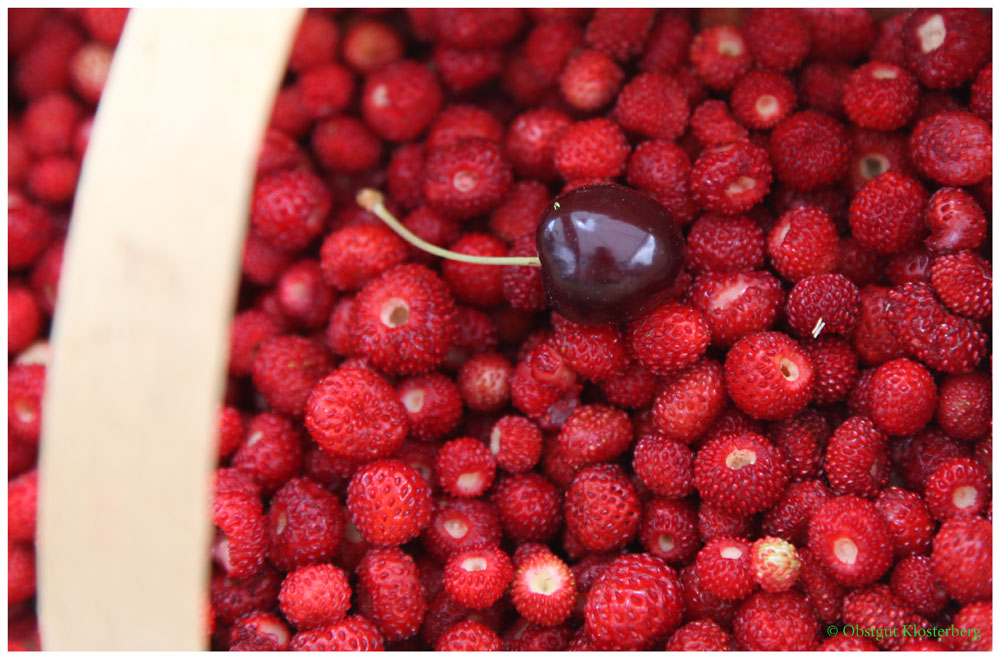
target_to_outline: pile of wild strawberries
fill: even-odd
[[[309,11],[299,29],[259,160],[220,424],[208,625],[216,649],[661,650],[990,650],[992,633],[991,382],[990,370],[992,161],[991,15],[978,9],[919,9],[879,22],[862,9],[655,10],[651,9],[369,9]],[[127,10],[8,10],[12,89],[8,133],[8,591],[10,647],[36,647],[33,546],[40,405],[47,358],[43,338],[55,304],[66,223],[88,129]],[[622,326],[577,325],[547,311],[538,269],[443,261],[409,245],[353,200],[359,188],[378,188],[408,229],[431,243],[479,256],[534,255],[538,218],[559,191],[614,179],[661,201],[685,233],[688,259],[671,301]]]

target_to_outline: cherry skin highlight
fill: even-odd
[[[617,184],[596,184],[579,187],[556,198],[542,216],[536,232],[536,241],[543,283],[550,305],[559,314],[576,323],[595,324],[628,321],[655,307],[665,300],[682,268],[684,260],[684,242],[678,227],[660,203],[638,192]]]

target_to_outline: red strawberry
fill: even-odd
[[[682,585],[675,572],[661,560],[649,554],[633,554],[620,557],[607,566],[587,594],[584,609],[586,634],[598,648],[621,650],[642,650],[680,624],[683,610]]]

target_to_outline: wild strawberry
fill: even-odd
[[[291,635],[285,623],[276,615],[263,612],[257,612],[246,615],[236,621],[230,630],[229,651],[282,651],[288,649]]]
[[[270,544],[268,554],[272,563],[280,569],[290,571],[309,564],[329,561],[335,556],[344,532],[343,513],[337,498],[316,484],[304,478],[292,478],[274,495],[268,515]]]
[[[852,343],[859,359],[865,365],[874,366],[891,360],[903,356],[903,350],[891,328],[888,315],[889,299],[889,289],[881,286],[869,285],[860,291],[861,301],[859,319],[852,337]]]
[[[855,416],[849,418],[836,429],[830,438],[824,457],[824,468],[831,487],[835,494],[841,495],[846,494],[872,498],[886,485],[889,475],[889,466],[886,452],[887,438],[869,418],[861,416]]]
[[[490,113],[483,109],[473,105],[460,105],[447,106],[436,118],[429,128],[425,143],[428,149],[434,150],[445,147],[451,146],[468,139],[485,139],[498,143],[502,142],[503,134],[503,127]]]
[[[829,425],[823,416],[810,407],[794,416],[773,423],[770,428],[769,437],[785,458],[788,465],[792,481],[802,481],[819,476],[824,447],[831,433]]]
[[[704,149],[692,168],[691,188],[694,199],[706,210],[730,215],[747,211],[763,199],[769,191],[773,179],[771,163],[765,150],[747,140],[742,140],[725,145]]]
[[[339,36],[338,25],[325,16],[318,13],[308,12],[302,19],[297,30],[289,57],[289,68],[295,72],[300,72],[318,65],[331,61],[336,58],[339,42]]]
[[[473,138],[431,150],[424,165],[424,195],[430,205],[446,216],[464,220],[489,211],[497,207],[507,194],[512,182],[511,168],[497,142],[480,138]]]
[[[713,595],[722,599],[743,599],[756,588],[750,563],[750,544],[742,539],[734,538],[713,538],[698,553],[695,564],[698,579],[704,589]]]
[[[537,181],[526,180],[516,182],[512,187],[507,199],[493,211],[490,217],[490,228],[492,233],[509,243],[513,243],[528,236],[533,240],[538,221],[549,202],[549,193],[546,187]]]
[[[470,8],[433,9],[433,30],[435,38],[446,44],[457,48],[470,49],[481,47],[497,47],[508,43],[519,33],[524,22],[523,10],[514,8],[470,9]]]
[[[20,352],[32,344],[37,337],[43,320],[39,306],[33,293],[26,287],[8,284],[8,354],[12,355]]]
[[[883,430],[894,435],[904,435],[916,433],[933,417],[936,404],[936,388],[929,371],[920,364],[904,358],[888,362],[878,367],[872,382],[872,418]]]
[[[788,296],[786,308],[788,323],[799,335],[817,337],[823,332],[850,336],[857,322],[859,314],[860,296],[857,287],[843,275],[829,273],[809,276],[797,281]]]
[[[673,633],[667,643],[666,650],[670,652],[693,651],[730,651],[734,649],[733,640],[729,633],[711,620],[697,620],[686,624]]]
[[[319,564],[302,567],[287,575],[282,583],[278,598],[282,613],[287,620],[299,630],[313,629],[340,622],[345,616],[350,606],[351,589],[346,574],[339,568],[330,564]]]
[[[441,634],[434,648],[436,652],[445,652],[450,651],[469,652],[501,651],[503,647],[501,639],[492,629],[481,623],[471,620],[465,620],[454,625]]]
[[[462,403],[457,385],[448,377],[439,373],[431,373],[424,375],[407,378],[397,386],[397,392],[405,410],[409,421],[409,435],[419,440],[432,440],[445,436],[457,427],[462,415]]]
[[[690,159],[681,147],[666,141],[650,141],[641,143],[633,152],[628,161],[626,176],[629,185],[645,191],[660,201],[679,224],[686,224],[698,216],[699,208],[690,195],[689,178],[691,167]]]
[[[814,58],[851,61],[855,60],[867,52],[876,35],[876,24],[868,10],[864,9],[803,9],[803,15],[810,27],[811,39],[810,56]]]
[[[644,548],[653,555],[658,557],[670,564],[678,566],[688,564],[695,556],[701,544],[697,529],[697,516],[693,506],[682,500],[656,497],[647,501],[644,506],[639,538]]]
[[[289,84],[281,88],[276,95],[270,119],[270,127],[280,131],[296,139],[306,136],[313,125],[313,119],[306,111],[301,102],[301,91],[299,85]]]
[[[691,45],[690,58],[699,76],[707,86],[720,91],[729,90],[750,68],[752,61],[742,34],[737,27],[729,25],[717,25],[703,30],[696,35]]]
[[[573,53],[579,49],[583,42],[584,33],[581,27],[574,21],[565,19],[556,19],[537,23],[531,30],[524,41],[524,54],[528,63],[542,82],[551,85],[558,81],[559,75]]]
[[[386,168],[386,188],[392,201],[398,204],[405,209],[413,209],[425,203],[423,191],[423,172],[426,150],[423,143],[402,144],[393,153]]]
[[[643,53],[638,66],[641,71],[655,71],[670,72],[678,68],[687,61],[691,42],[694,35],[690,22],[680,11],[660,11],[647,38]]]
[[[218,564],[233,578],[247,578],[259,571],[264,564],[268,543],[266,523],[260,498],[260,489],[251,476],[234,469],[221,469],[216,472],[213,505],[213,521],[218,530],[217,538],[213,548],[213,556]]]
[[[934,577],[931,558],[921,555],[914,555],[903,559],[898,562],[892,572],[890,582],[893,594],[904,604],[923,616],[930,617],[934,616],[940,612],[948,601],[948,595]]]
[[[540,459],[542,451],[542,436],[536,425],[526,418],[514,415],[508,415],[498,420],[491,431],[490,436],[490,451],[499,466],[509,472],[514,473],[524,472],[532,468]]]
[[[321,342],[298,336],[290,335],[275,337],[261,343],[254,360],[252,373],[255,385],[271,407],[279,412],[298,417],[304,414],[308,397],[316,382],[333,370],[333,363]]]
[[[625,333],[626,346],[630,354],[643,366],[655,374],[664,375],[679,371],[694,364],[707,348],[710,338],[710,334],[704,314],[689,306],[668,301],[629,324]]]
[[[369,73],[402,58],[404,54],[404,44],[398,32],[387,24],[372,20],[360,20],[347,28],[343,37],[341,48],[343,60],[356,71],[363,74]]]
[[[39,364],[15,364],[8,368],[8,435],[10,439],[37,446],[40,437],[42,410],[42,397],[45,382],[46,366]]]
[[[781,592],[791,589],[797,580],[801,565],[794,545],[780,538],[764,537],[755,541],[750,548],[750,566],[755,581],[767,592]]]
[[[618,97],[616,108],[617,117],[623,128],[627,131],[640,134],[655,139],[675,139],[683,133],[687,125],[689,110],[683,90],[671,76],[659,73],[642,73],[631,80],[622,90]]]
[[[768,535],[780,537],[799,546],[805,545],[808,522],[814,510],[822,503],[830,498],[829,490],[818,480],[806,480],[804,481],[791,483],[785,491],[782,497],[765,515],[763,523],[763,532]]]
[[[859,375],[857,354],[845,338],[834,335],[825,335],[804,345],[813,363],[816,373],[813,402],[816,405],[825,406],[845,401],[854,387]]]
[[[630,363],[623,372],[614,377],[604,380],[599,383],[602,392],[607,400],[614,405],[624,408],[635,409],[646,407],[652,400],[658,385],[658,378],[640,365],[635,363]]]
[[[954,313],[982,321],[991,315],[992,307],[991,293],[992,289],[992,265],[973,251],[961,250],[935,259],[931,272],[931,283],[942,302]]]
[[[914,173],[909,160],[909,149],[905,134],[901,132],[884,132],[854,127],[851,132],[854,148],[848,171],[848,177],[842,184],[851,192],[852,196],[857,194],[868,182],[880,175],[890,171],[910,176]]]
[[[7,504],[8,514],[8,542],[33,542],[35,535],[37,508],[38,476],[37,468],[8,481],[8,500]]]
[[[427,605],[415,562],[410,556],[397,548],[374,548],[368,551],[357,568],[360,612],[377,625],[387,641],[396,641],[412,637],[416,634],[427,609]]]
[[[355,347],[361,354],[370,358],[377,367],[394,374],[424,373],[439,364],[445,358],[456,329],[454,323],[455,311],[454,302],[445,283],[426,267],[416,264],[405,264],[389,270],[379,277],[368,282],[356,298],[353,311]]]
[[[221,570],[215,571],[211,579],[210,592],[212,609],[219,621],[229,624],[246,614],[255,611],[270,609],[277,604],[282,579],[282,575],[266,562],[261,570],[251,577],[242,580],[232,579]]]
[[[992,651],[992,602],[978,602],[963,606],[955,616],[952,623],[957,629],[976,630],[980,632],[967,635],[957,635],[944,638],[942,644],[956,650],[981,651]]]
[[[759,268],[763,263],[764,242],[763,233],[759,225],[745,216],[728,217],[711,213],[706,213],[696,220],[691,227],[687,237],[687,267],[694,274]]]
[[[265,492],[272,492],[297,473],[301,466],[302,453],[300,431],[289,419],[280,415],[266,412],[256,415],[248,424],[245,439],[232,457],[232,466],[252,476]]]
[[[508,361],[501,355],[494,353],[480,353],[469,358],[462,366],[458,373],[457,382],[462,400],[471,411],[490,412],[499,410],[508,402],[510,393],[509,381],[513,369]]]
[[[920,121],[913,130],[909,142],[911,162],[927,178],[947,186],[968,186],[981,182],[991,174],[992,152],[992,132],[986,122],[972,114],[961,111],[945,111]]]
[[[888,316],[894,333],[904,348],[932,368],[948,373],[970,373],[986,353],[986,336],[974,321],[949,314],[937,300],[930,285],[925,283],[903,284],[889,292]]]
[[[689,565],[680,571],[680,576],[684,587],[685,619],[689,620],[708,619],[725,628],[731,628],[740,602],[733,600],[720,600],[704,590],[697,578],[697,573],[694,565]]]
[[[79,174],[79,165],[74,158],[63,156],[51,156],[37,160],[30,168],[26,185],[27,192],[37,201],[50,206],[61,206],[69,202],[73,196]]]
[[[432,244],[439,245],[449,245],[458,240],[461,232],[461,223],[454,219],[445,217],[430,207],[425,205],[414,210],[402,220],[403,225],[418,237]],[[429,265],[439,261],[438,257],[410,245],[408,249],[411,259]]]
[[[265,286],[275,284],[283,272],[292,265],[295,255],[293,251],[279,248],[268,240],[262,237],[251,227],[247,234],[242,257],[242,274],[249,281],[256,284]]]
[[[500,539],[500,524],[498,516],[491,505],[479,499],[454,499],[439,503],[432,515],[430,523],[423,535],[424,545],[437,560],[444,562],[454,553],[475,546],[498,546]]]
[[[983,210],[969,193],[959,188],[941,188],[932,195],[927,206],[926,219],[930,229],[930,235],[926,240],[927,247],[938,253],[943,253],[963,249],[977,249],[986,235],[986,219]]]
[[[464,437],[448,441],[439,451],[436,464],[441,487],[450,494],[457,497],[478,497],[490,488],[495,475],[496,463],[488,448],[482,442],[470,437]]]
[[[691,133],[703,147],[717,147],[748,138],[750,133],[732,116],[729,105],[717,99],[709,99],[696,106],[690,119]]]
[[[929,548],[933,531],[933,523],[927,507],[921,498],[912,492],[894,486],[886,488],[880,492],[875,504],[887,525],[893,540],[893,546],[896,557],[914,555],[926,552]]]
[[[306,246],[321,233],[331,205],[330,193],[323,182],[306,169],[275,172],[260,180],[254,190],[251,212],[251,223],[260,236],[282,249],[298,249]]]
[[[695,461],[695,485],[702,498],[712,504],[737,514],[745,515],[767,509],[779,499],[788,481],[788,469],[780,452],[763,437],[754,433],[747,433],[727,435],[707,441],[698,452]]]
[[[19,201],[8,196],[8,267],[13,270],[29,266],[37,260],[51,241],[55,228],[50,216],[42,207],[33,205],[23,198]]]
[[[887,62],[872,61],[861,66],[852,73],[845,88],[844,103],[847,115],[853,122],[861,127],[884,131],[894,130],[905,125],[917,106],[919,89],[916,79],[906,69]]]
[[[746,14],[742,27],[748,49],[754,60],[763,69],[770,69],[781,72],[796,70],[808,54],[810,47],[810,29],[800,9],[753,9]]]
[[[443,93],[434,75],[426,66],[411,60],[399,60],[369,74],[362,89],[360,102],[362,115],[366,123],[382,138],[390,141],[401,142],[412,140],[419,136],[437,115],[443,102]]]
[[[917,246],[922,236],[923,210],[928,197],[922,185],[912,178],[893,172],[888,172],[873,179],[865,185],[851,203],[850,220],[852,234],[865,246],[883,254],[889,254]]]
[[[778,317],[784,298],[780,282],[767,271],[732,271],[723,273],[707,273],[698,276],[691,287],[689,295],[692,306],[703,313],[710,329],[712,341],[723,347],[730,345],[746,335],[770,329]]]
[[[761,130],[771,129],[792,112],[795,106],[796,96],[794,87],[787,77],[774,72],[761,70],[751,72],[739,80],[733,89],[730,98],[733,114],[742,125],[752,129]]]
[[[566,564],[552,553],[543,549],[518,563],[511,588],[511,600],[518,613],[527,620],[539,625],[550,626],[559,624],[568,618],[576,602],[576,592],[575,577]]]
[[[992,121],[992,62],[987,62],[978,72],[971,86],[970,111],[971,111],[985,121]]]
[[[619,466],[600,464],[582,469],[576,476],[566,494],[565,511],[567,528],[590,551],[607,551],[622,547],[637,533],[640,519],[639,500],[634,488]]]
[[[860,288],[871,284],[881,279],[884,273],[884,263],[879,255],[863,246],[852,235],[839,239],[839,257],[836,272],[844,275]]]
[[[938,392],[938,400],[935,418],[941,429],[951,437],[963,441],[974,441],[987,435],[991,427],[991,377],[981,373],[974,373],[966,375],[949,375],[942,380]]]
[[[990,28],[989,22],[978,11],[966,9],[920,9],[910,14],[902,32],[907,68],[914,72],[922,84],[931,88],[945,89],[957,87],[971,79],[979,67],[989,58]]]
[[[558,531],[562,521],[562,496],[560,490],[542,475],[535,472],[528,471],[501,479],[491,493],[490,498],[500,519],[504,534],[518,543],[529,542],[547,542]]]
[[[799,74],[798,89],[799,102],[804,108],[819,111],[834,116],[839,116],[843,114],[843,96],[847,81],[852,71],[850,66],[842,62],[820,61],[807,64]]]
[[[289,649],[293,651],[378,651],[384,650],[383,636],[377,627],[363,615],[354,614],[337,623],[316,629],[299,632],[290,640]]]
[[[558,437],[560,449],[571,467],[577,468],[612,460],[626,450],[632,441],[633,433],[632,426],[626,413],[616,408],[602,405],[584,405],[575,409],[563,425]]]
[[[555,109],[541,108],[523,113],[513,120],[508,128],[504,143],[504,151],[518,175],[546,180],[556,178],[553,157],[559,135],[572,123],[569,116]],[[515,184],[512,194],[516,192],[518,184]]]
[[[497,601],[507,588],[513,576],[513,570],[509,556],[495,546],[482,546],[459,550],[450,556],[445,566],[443,582],[445,591],[455,602],[474,609],[487,608]]]
[[[598,647],[623,650],[641,650],[680,624],[683,610],[682,585],[675,572],[661,560],[649,554],[633,554],[619,557],[608,566],[587,593],[584,609],[586,633]],[[629,596],[622,599],[621,594],[628,592]]]
[[[572,124],[561,133],[554,152],[556,170],[567,181],[589,178],[616,178],[624,172],[630,148],[620,127],[608,119],[598,118]]]
[[[666,384],[656,396],[653,409],[653,418],[658,430],[668,438],[689,444],[703,434],[725,407],[727,400],[722,366],[713,360],[703,359],[689,369],[679,374]]]
[[[367,463],[356,471],[348,487],[347,504],[353,522],[364,539],[373,544],[385,546],[398,546],[414,538],[429,524],[431,512],[430,491],[423,478],[417,470],[398,460],[382,460]]]
[[[944,521],[934,540],[931,556],[934,574],[950,596],[962,603],[966,603],[988,598],[992,587],[992,547],[990,523],[979,517],[960,517]]]
[[[387,382],[371,371],[356,368],[340,369],[318,382],[309,397],[306,408],[305,424],[313,439],[331,455],[361,460],[369,460],[393,454],[403,442],[407,431],[406,412],[395,391]]]
[[[794,114],[783,120],[775,127],[770,137],[770,158],[777,179],[796,189],[809,191],[830,184],[840,179],[847,171],[851,149],[849,137],[845,128],[836,120],[824,114],[813,111],[805,111]]]
[[[839,583],[849,586],[860,586],[874,582],[889,569],[892,559],[891,537],[885,522],[872,503],[855,496],[838,496],[822,504],[815,510],[809,523],[809,549]]]
[[[961,516],[975,516],[981,514],[988,504],[989,474],[984,466],[978,462],[969,458],[952,458],[940,464],[928,477],[925,484],[924,498],[931,513],[936,519],[943,520]]]
[[[886,267],[886,273],[891,284],[895,286],[912,282],[930,282],[931,271],[935,258],[927,249],[918,248],[896,253],[890,257]]]
[[[382,151],[382,142],[361,121],[349,116],[332,116],[319,121],[313,131],[311,143],[312,150],[321,166],[326,170],[347,174],[357,174],[370,169],[379,163]]]
[[[433,56],[437,75],[448,90],[459,95],[476,90],[502,73],[505,59],[503,50],[493,48],[470,50],[458,49],[439,44],[434,50]]]
[[[321,328],[328,320],[336,295],[335,291],[323,281],[320,265],[318,261],[311,259],[303,259],[290,267],[283,272],[276,285],[275,294],[282,314],[299,326],[311,329]]]
[[[889,586],[885,584],[877,584],[866,588],[856,589],[845,596],[843,606],[843,618],[845,623],[857,629],[912,629],[916,631],[927,627],[927,621],[921,617],[911,613],[909,608],[893,594]],[[903,641],[902,634],[891,634],[875,635],[874,640],[882,649],[897,649]]]
[[[597,9],[593,17],[587,24],[585,39],[587,45],[623,62],[641,53],[655,16],[655,11],[648,8],[633,8],[631,9]]]
[[[733,625],[733,632],[739,648],[749,651],[810,651],[818,647],[819,627],[818,620],[803,596],[795,591],[775,593],[760,591],[747,598],[740,607]]]
[[[757,418],[775,420],[794,415],[808,404],[813,394],[814,367],[808,354],[794,341],[786,335],[776,332],[760,332],[742,337],[731,349],[727,355],[725,365],[726,389],[731,399],[740,409]]]
[[[624,78],[624,74],[621,69],[610,57],[596,50],[583,50],[569,59],[558,78],[560,90],[567,103],[575,109],[584,112],[594,112],[608,105],[618,94]]]

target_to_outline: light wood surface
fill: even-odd
[[[232,314],[256,156],[301,12],[297,10],[137,10],[129,17],[98,112],[78,190],[62,274],[44,408],[38,537],[39,616],[44,650],[194,650],[206,647],[210,475],[215,451],[217,412],[223,390],[229,321]]]

